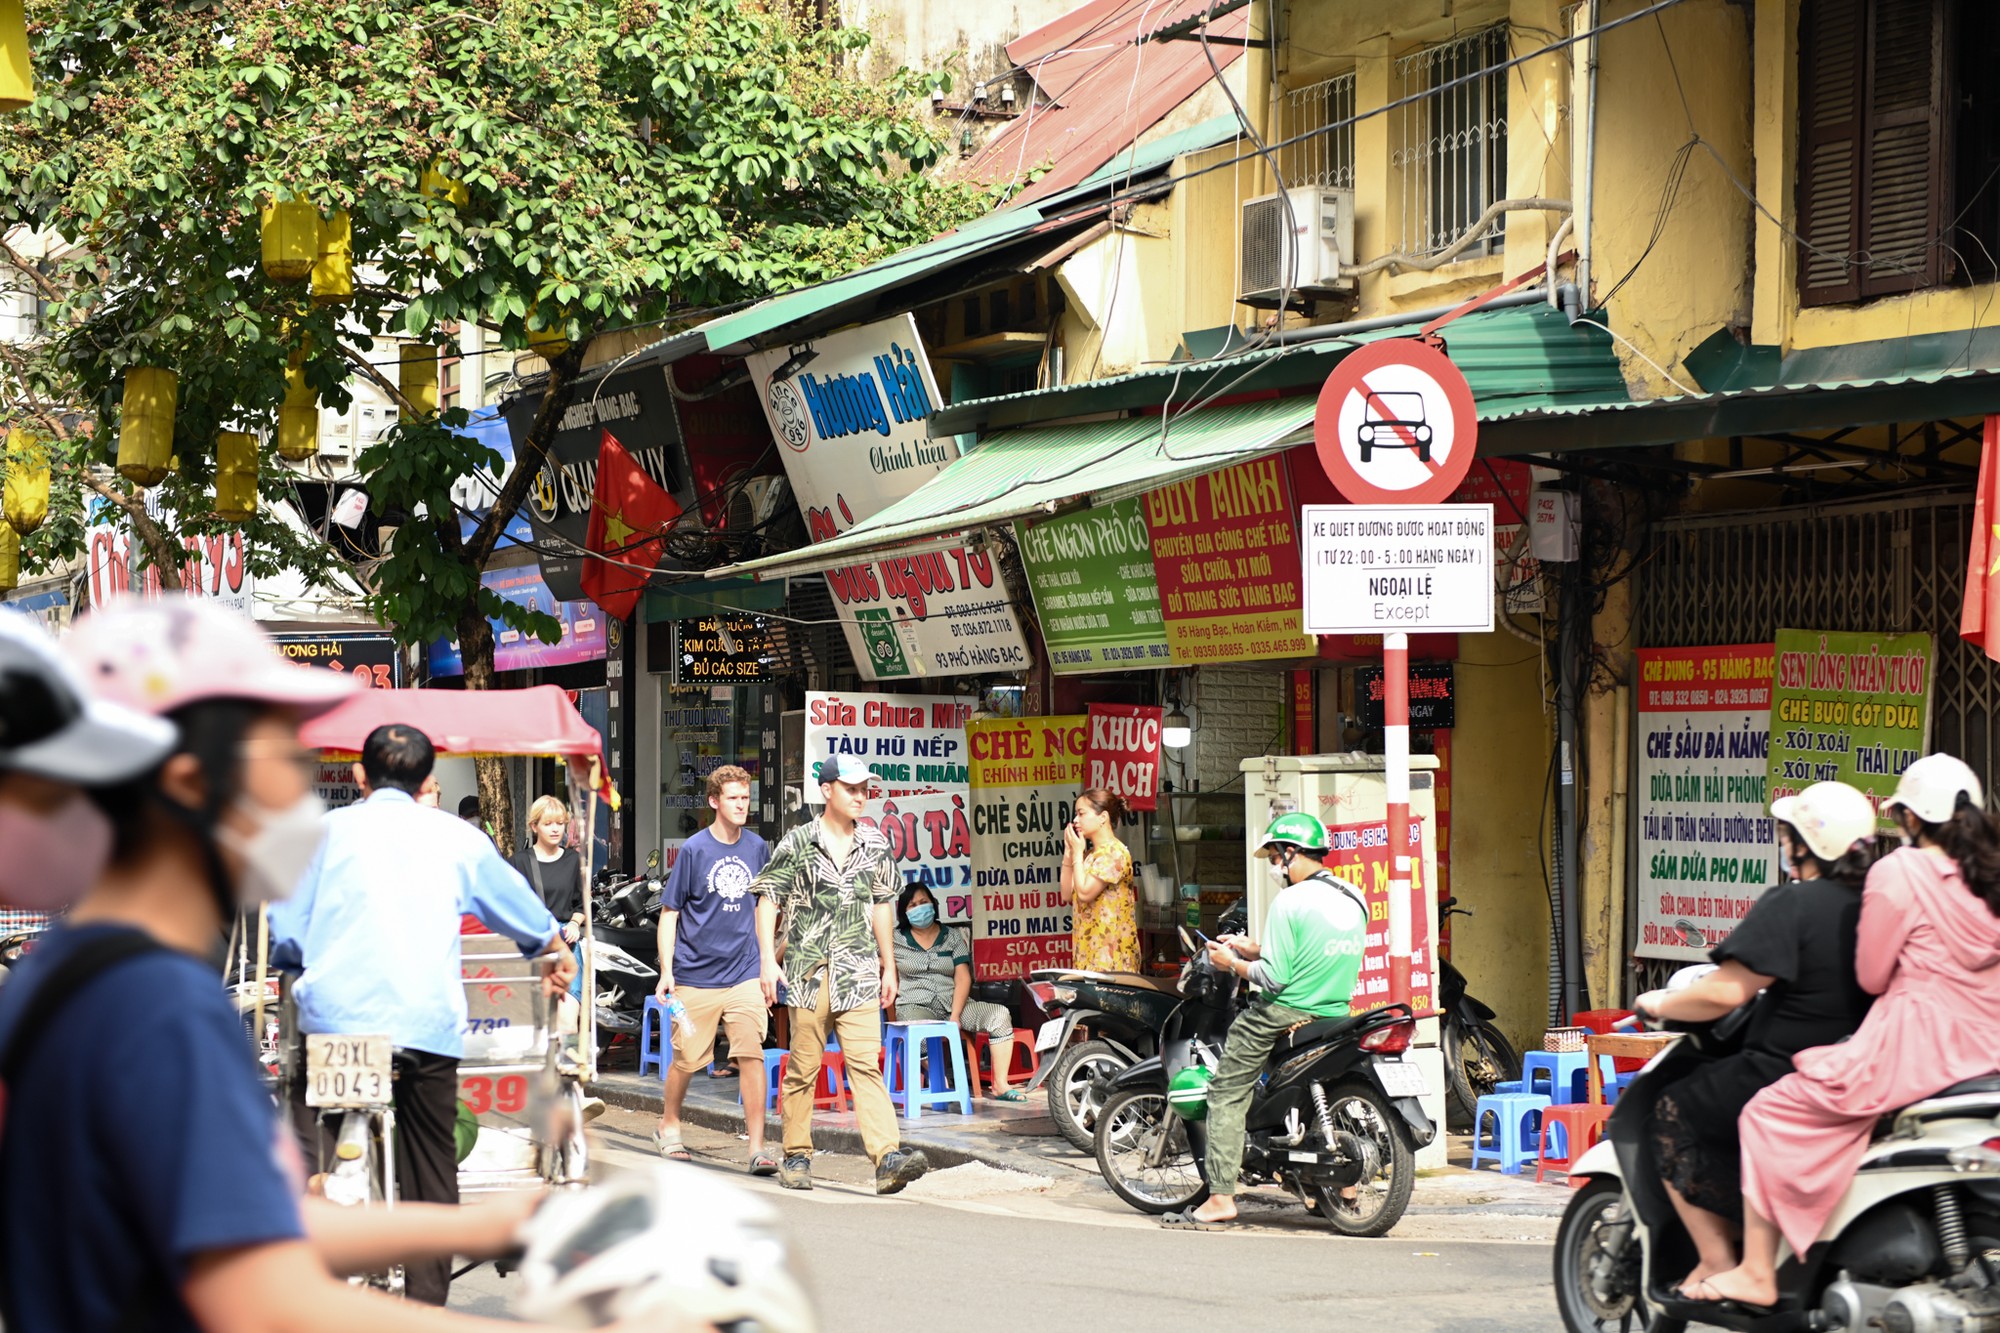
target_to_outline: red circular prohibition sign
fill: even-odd
[[[1328,377],[1318,397],[1314,425],[1315,446],[1324,471],[1343,497],[1355,504],[1429,504],[1444,501],[1465,479],[1475,453],[1477,426],[1474,398],[1462,371],[1433,344],[1402,337],[1369,344],[1346,356]]]

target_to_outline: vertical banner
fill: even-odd
[[[830,757],[852,756],[864,762],[881,782],[880,797],[897,797],[940,793],[964,795],[967,776],[964,728],[973,708],[972,700],[931,696],[875,694],[837,694],[810,690],[806,695],[805,800],[818,806],[821,794],[814,766]]]
[[[972,918],[975,980],[1017,979],[1035,968],[1067,966],[1071,956],[1071,910],[1059,901],[1062,831],[1071,818],[1083,777],[1088,716],[1064,716],[984,720],[967,724],[973,882]]]
[[[1866,793],[1877,808],[1894,790],[1904,768],[1927,751],[1931,716],[1932,637],[1925,633],[1897,635],[1780,630],[1777,636],[1770,724],[1769,771],[1772,798],[1793,793],[1816,781],[1842,781]],[[1882,819],[1878,828],[1891,833],[1895,826]]]
[[[1351,1007],[1360,1013],[1389,1003],[1388,924],[1390,868],[1387,819],[1328,827],[1334,844],[1324,864],[1336,876],[1364,889],[1369,915],[1363,962]],[[1423,846],[1428,830],[1423,819],[1413,816],[1410,822],[1412,876],[1411,991],[1413,1009],[1420,1018],[1436,1013],[1434,976],[1425,883]]]
[[[1308,670],[1297,670],[1290,673],[1291,695],[1291,718],[1293,753],[1298,756],[1318,753],[1316,703],[1315,672]]]
[[[1146,493],[1144,507],[1170,647],[1175,661],[1189,664],[1314,656],[1316,641],[1301,632],[1303,573],[1289,476],[1283,456],[1271,455]]]
[[[1635,891],[1638,956],[1701,962],[1773,881],[1777,872],[1774,825],[1768,814],[1767,772],[1773,714],[1770,644],[1640,650],[1638,702],[1638,878]]]
[[[1149,813],[1157,808],[1159,778],[1162,760],[1162,720],[1165,712],[1160,707],[1093,703],[1086,705],[1089,721],[1084,788],[1105,788],[1123,797],[1129,808]]]

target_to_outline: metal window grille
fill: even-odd
[[[1305,134],[1312,135],[1283,149],[1279,157],[1286,188],[1305,186],[1352,188],[1354,181],[1354,126],[1350,123],[1355,111],[1355,74],[1351,71],[1285,94],[1280,139],[1290,140]]]
[[[1434,91],[1400,110],[1400,146],[1391,156],[1402,182],[1403,250],[1413,254],[1433,253],[1448,246],[1473,225],[1488,206],[1505,196],[1508,86],[1505,72],[1493,69],[1508,58],[1508,28],[1498,25],[1414,53],[1396,62],[1400,98]],[[1503,230],[1497,227],[1473,251],[1493,254],[1503,247]],[[1489,69],[1494,72],[1448,88],[1443,85]]]

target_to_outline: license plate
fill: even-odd
[[[1310,1152],[1290,1151],[1287,1155],[1290,1162],[1316,1165],[1319,1159],[1318,1154]]]
[[[353,1036],[329,1034],[306,1034],[307,1065],[306,1104],[311,1107],[347,1108],[388,1105],[392,1100],[392,1046],[389,1036]]]
[[[1042,1051],[1053,1049],[1061,1038],[1066,1020],[1059,1018],[1047,1021],[1039,1028],[1035,1043],[1035,1050]]]
[[[1415,1064],[1399,1061],[1378,1060],[1373,1067],[1386,1093],[1393,1098],[1420,1097],[1426,1094],[1426,1085],[1422,1070]]]

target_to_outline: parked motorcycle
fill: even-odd
[[[1094,1124],[1111,1076],[1158,1053],[1158,1034],[1181,999],[1175,982],[1136,974],[1042,969],[1031,973],[1027,991],[1046,1016],[1035,1044],[1045,1056],[1041,1069],[1025,1087],[1028,1094],[1045,1087],[1049,1112],[1063,1138],[1080,1152],[1092,1152]],[[1071,1043],[1078,1028],[1087,1028],[1087,1040]]]
[[[1413,1010],[1399,1003],[1349,1017],[1319,1020],[1294,1030],[1278,1043],[1247,1111],[1242,1183],[1283,1185],[1341,1234],[1359,1237],[1383,1236],[1401,1219],[1412,1193],[1416,1150],[1434,1140],[1437,1130],[1420,1105],[1425,1080],[1417,1065],[1404,1059],[1417,1030]],[[1239,982],[1235,975],[1216,969],[1183,931],[1189,954],[1181,987],[1184,998],[1162,1032],[1162,1054],[1117,1074],[1096,1120],[1094,1148],[1103,1179],[1120,1199],[1141,1212],[1160,1214],[1197,1206],[1207,1197],[1205,1101],[1189,1071],[1218,1066],[1229,1027],[1239,1011]]]
[[[1448,959],[1438,958],[1445,1076],[1450,1097],[1449,1115],[1454,1127],[1471,1128],[1478,1097],[1492,1093],[1497,1083],[1521,1078],[1521,1058],[1495,1023],[1496,1011],[1468,994],[1466,979]],[[1470,918],[1473,911],[1458,906],[1456,896],[1441,903],[1442,913]]]
[[[657,967],[645,960],[658,958],[659,882],[649,876],[619,878],[604,872],[593,885],[593,915],[591,936],[588,943],[599,1051],[607,1049],[618,1036],[639,1037],[645,1003],[656,991],[660,975]]]
[[[1802,1257],[1781,1249],[1779,1304],[1770,1312],[1685,1300],[1674,1287],[1697,1259],[1658,1176],[1645,1132],[1661,1090],[1731,1049],[1730,1031],[1748,1027],[1733,1017],[1690,1029],[1620,1092],[1604,1138],[1578,1161],[1575,1174],[1586,1182],[1573,1194],[1557,1233],[1554,1262],[1557,1303],[1568,1333],[1614,1328],[1679,1333],[1691,1322],[1750,1333],[1949,1330],[1953,1333],[2000,1329],[2000,1160],[1994,1117],[2000,1113],[2000,1073],[1970,1080],[1885,1118],[1819,1241]]]

